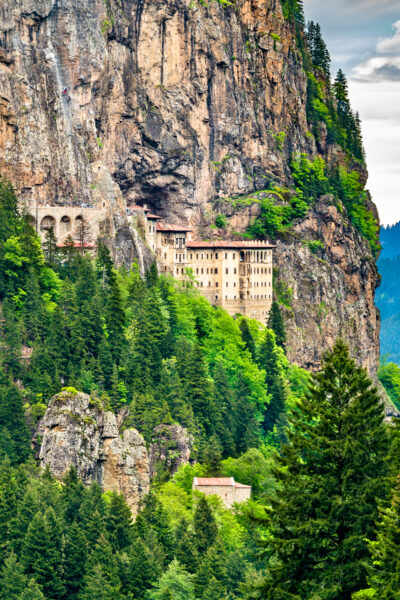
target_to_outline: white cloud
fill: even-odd
[[[375,55],[367,60],[356,66],[353,71],[353,76],[357,79],[367,81],[400,81],[400,19],[393,24],[394,34],[388,37],[379,39],[376,45]]]
[[[384,38],[378,41],[377,48],[376,48],[378,53],[384,55],[400,55],[400,20],[393,24],[393,29],[395,29],[395,33],[392,37]]]
[[[369,169],[369,180],[368,185],[374,201],[378,207],[382,224],[390,224],[400,220],[400,85],[393,81],[383,81],[378,84],[372,81],[366,82],[350,80],[349,87],[352,104],[359,110],[363,125],[363,135],[367,156],[367,162]]]

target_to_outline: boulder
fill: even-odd
[[[80,478],[87,486],[96,480],[104,491],[112,491],[123,494],[134,515],[137,513],[140,500],[148,493],[150,485],[149,459],[144,439],[135,429],[127,429],[120,434],[121,420],[111,412],[104,409],[98,399],[94,399],[86,394],[72,390],[64,390],[52,398],[44,416],[38,426],[34,441],[40,445],[39,460],[43,467],[49,466],[54,477],[62,479],[71,466],[75,467]]]

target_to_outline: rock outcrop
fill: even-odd
[[[36,443],[40,443],[39,459],[43,467],[48,465],[54,477],[61,479],[72,465],[74,466],[83,482],[88,485],[96,480],[104,491],[112,491],[123,494],[134,515],[136,515],[141,498],[148,493],[150,484],[149,460],[145,443],[141,435],[135,429],[127,429],[120,434],[117,417],[111,412],[105,411],[98,401],[83,393],[72,391],[63,391],[52,398],[36,433]]]
[[[315,156],[315,141],[308,129],[306,113],[307,83],[293,25],[284,19],[279,0],[237,0],[234,5],[186,0],[4,0],[0,4],[0,172],[10,177],[23,201],[30,203],[106,205],[109,216],[109,236],[118,262],[128,264],[137,257],[142,271],[151,259],[137,233],[126,222],[126,203],[143,203],[169,221],[193,226],[196,236],[210,220],[216,199],[268,188],[271,183],[290,185],[290,155],[299,151]],[[359,361],[375,373],[379,351],[379,320],[372,298],[379,278],[367,245],[335,210],[322,202],[294,230],[292,237],[279,241],[276,256],[281,280],[294,292],[288,324],[290,358],[308,368],[317,368],[323,352],[338,334],[349,340]],[[322,134],[319,149],[328,163],[337,161],[341,151]],[[324,250],[313,255],[302,241],[316,237],[323,242]],[[236,230],[243,230],[248,215],[236,214],[232,223]]]
[[[150,470],[151,479],[158,475],[173,475],[178,469],[180,465],[189,463],[192,447],[192,440],[186,429],[179,425],[169,425],[161,424],[154,429],[152,441],[149,452]]]

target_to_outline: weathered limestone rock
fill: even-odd
[[[154,433],[149,453],[150,467],[150,473],[152,480],[157,474],[157,472],[160,467],[166,472],[172,475],[177,471],[180,465],[189,463],[190,456],[192,448],[192,440],[186,429],[178,425],[169,425],[161,424],[154,429]]]
[[[136,515],[141,498],[148,493],[150,484],[148,453],[142,436],[134,429],[125,430],[121,438],[116,415],[105,411],[87,395],[79,392],[63,391],[52,398],[36,433],[36,442],[41,442],[39,458],[43,466],[49,465],[52,474],[60,480],[72,465],[76,468],[79,476],[87,486],[96,480],[105,492],[109,490],[124,494],[126,501]]]
[[[307,83],[293,27],[284,20],[279,0],[237,0],[234,7],[224,7],[216,1],[206,5],[188,0],[1,0],[0,5],[0,172],[10,177],[23,201],[31,203],[106,205],[109,215],[109,238],[117,261],[128,265],[137,258],[142,271],[152,260],[135,230],[126,224],[125,202],[145,203],[168,221],[193,226],[195,235],[212,220],[215,199],[266,189],[273,182],[290,185],[290,156],[295,152],[316,153],[315,140],[308,133],[306,114]],[[359,361],[375,374],[379,349],[379,318],[372,299],[379,278],[367,245],[334,208],[320,205],[296,226],[294,237],[279,241],[276,256],[281,278],[293,291],[292,311],[288,313],[289,357],[306,368],[318,368],[321,356],[338,334],[349,340]],[[340,150],[321,135],[321,155],[329,162],[340,161]],[[254,206],[232,218],[232,228],[240,232],[257,211]],[[324,243],[324,250],[314,256],[302,241],[316,237]]]

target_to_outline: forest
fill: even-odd
[[[94,258],[70,242],[60,249],[50,228],[42,245],[9,181],[0,179],[0,600],[337,600],[400,600],[400,421],[387,423],[378,389],[351,357],[352,352],[340,338],[324,357],[320,372],[311,374],[288,360],[285,326],[278,288],[267,323],[262,323],[212,307],[197,291],[190,276],[183,283],[158,274],[154,263],[142,278],[136,265],[116,268],[107,245],[98,240]],[[318,24],[309,23],[306,33],[301,0],[281,0],[285,16],[291,22],[304,65],[307,82],[307,119],[318,153],[325,137],[342,148],[342,164],[328,165],[321,157],[292,156],[290,166],[293,187],[284,190],[271,182],[270,194],[260,202],[260,213],[246,233],[253,238],[277,237],[303,216],[321,195],[327,194],[369,244],[372,254],[378,256],[377,224],[359,173],[365,163],[359,116],[351,109],[345,75],[340,71],[331,84],[329,55]],[[72,466],[60,481],[38,466],[31,439],[52,397],[63,390],[82,391],[103,408],[125,417],[124,428],[136,428],[150,445],[157,424],[180,424],[193,439],[191,457],[171,476],[161,461],[135,521],[123,495],[103,491],[97,483],[85,487]],[[252,487],[252,499],[228,509],[217,496],[205,496],[191,487],[195,476],[229,476]],[[393,402],[400,408],[400,369],[393,363],[383,363],[378,374]],[[390,280],[393,256],[380,260],[384,281]],[[283,134],[276,141],[280,152],[285,139]],[[223,7],[232,7],[232,3],[219,0]]]
[[[276,301],[266,326],[242,317],[234,318],[208,304],[188,282],[179,283],[158,275],[154,264],[142,281],[136,268],[115,270],[108,249],[99,243],[96,259],[68,246],[60,255],[50,230],[42,247],[26,216],[19,212],[17,199],[11,185],[3,180],[0,187],[0,287],[2,314],[0,421],[0,496],[1,560],[0,599],[143,599],[338,598],[395,598],[398,588],[397,554],[388,552],[398,538],[399,491],[395,485],[399,467],[399,429],[385,424],[379,396],[364,371],[356,366],[341,340],[325,358],[322,372],[313,376],[287,361],[285,327]],[[128,427],[136,427],[149,443],[153,428],[160,423],[178,423],[189,429],[195,441],[191,463],[181,467],[171,479],[161,468],[135,522],[122,496],[102,492],[97,483],[85,489],[72,467],[61,484],[36,466],[29,440],[52,395],[69,386],[87,392],[113,412],[129,405]],[[207,499],[191,487],[195,475],[229,475],[253,487],[252,499],[230,511],[215,496]]]

